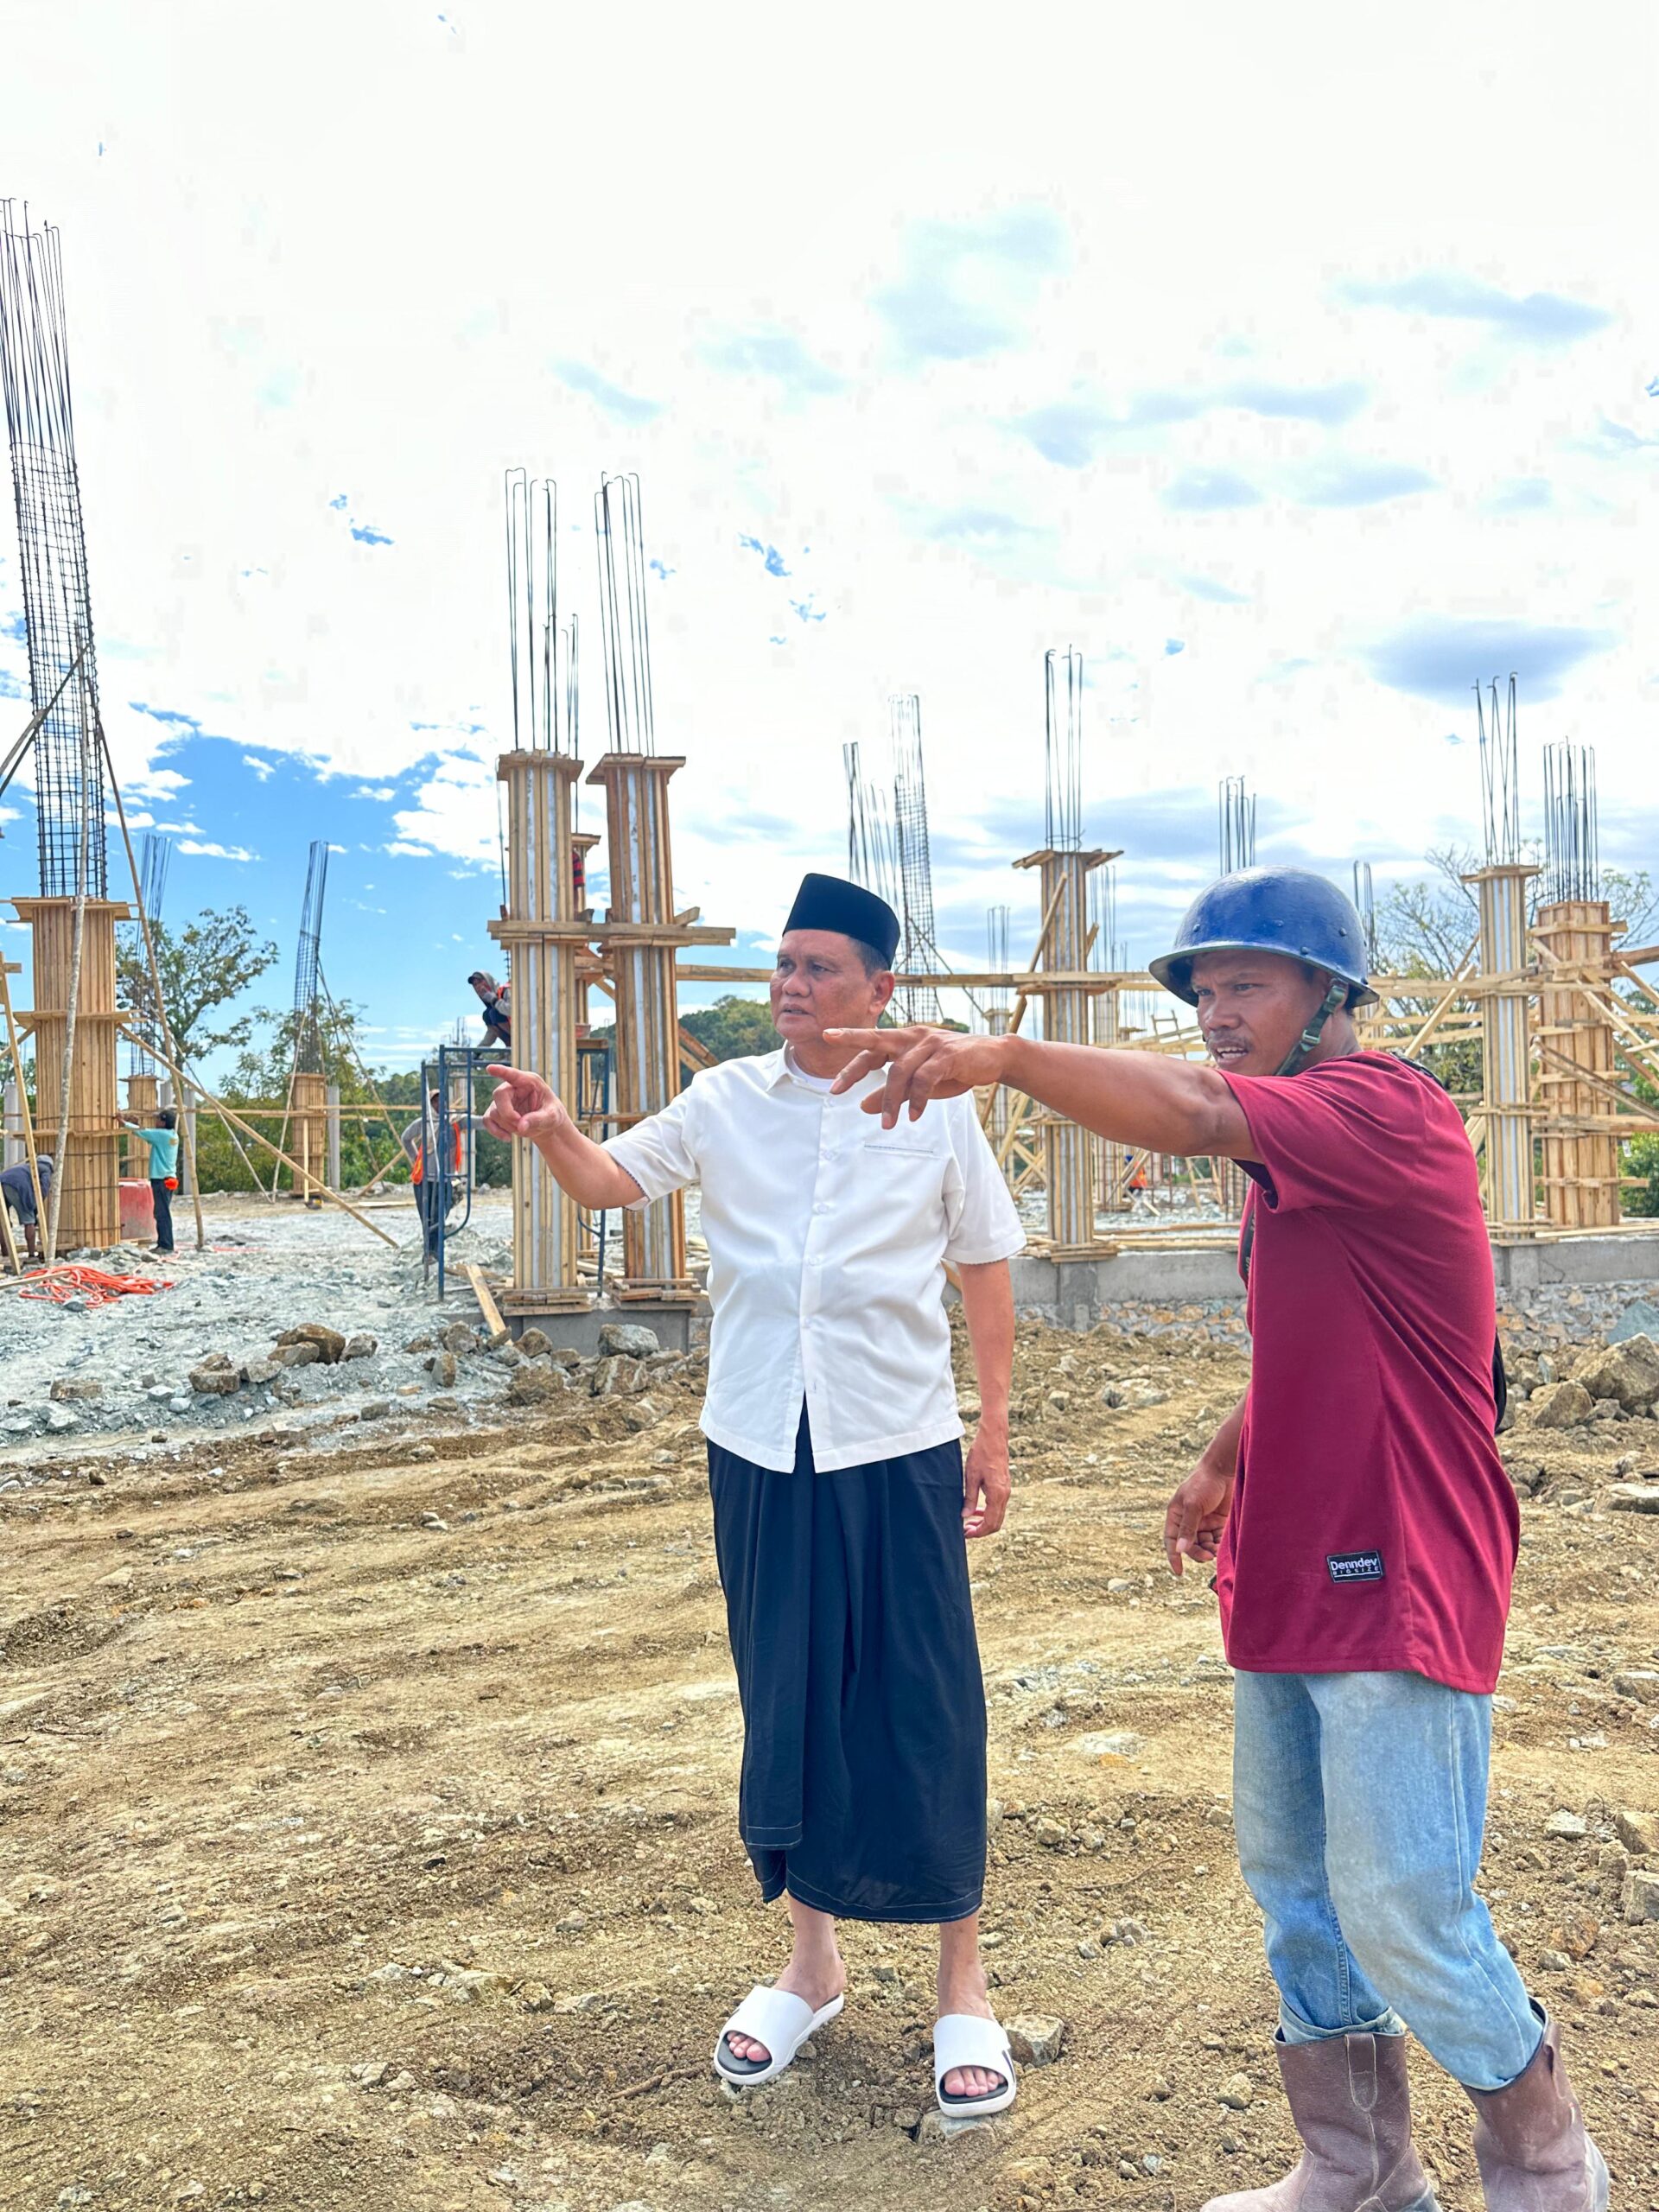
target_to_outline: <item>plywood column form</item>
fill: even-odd
[[[154,1072],[130,1074],[126,1079],[126,1110],[137,1118],[142,1128],[156,1128],[156,1116],[159,1109],[158,1078]],[[149,1150],[133,1130],[125,1138],[125,1173],[128,1179],[148,1180]]]
[[[116,923],[133,918],[126,904],[98,898],[84,901],[80,978],[67,1128],[60,1127],[77,902],[68,898],[23,898],[12,902],[32,931],[35,1007],[22,1017],[35,1046],[36,1149],[52,1154],[63,1185],[58,1239],[60,1253],[73,1249],[105,1249],[120,1241],[118,1036]]]
[[[1608,1094],[1618,1087],[1614,1032],[1595,1004],[1567,982],[1553,988],[1546,981],[1540,987],[1536,1039],[1545,1051],[1536,1081],[1544,1116],[1541,1123],[1545,1214],[1553,1228],[1613,1227],[1621,1219],[1621,1148],[1616,1132],[1582,1125],[1606,1122],[1614,1109]],[[1548,957],[1542,975],[1554,968],[1609,976],[1616,929],[1607,901],[1567,899],[1540,909],[1534,921],[1533,938]]]
[[[322,1072],[295,1071],[290,1082],[289,1148],[301,1172],[294,1177],[296,1194],[312,1201],[317,1191],[328,1186],[327,1151],[327,1082]]]
[[[676,925],[667,786],[684,759],[612,752],[597,761],[588,779],[606,791],[610,893],[607,921],[593,933],[610,960],[615,1002],[612,1119],[621,1128],[664,1107],[680,1088],[676,950],[695,934]],[[624,1215],[621,1298],[659,1298],[696,1295],[688,1270],[683,1195],[677,1193]]]
[[[576,901],[573,829],[574,787],[582,773],[579,760],[545,749],[518,749],[499,758],[497,776],[506,786],[508,823],[508,904],[504,918],[488,925],[491,937],[508,953],[513,1065],[543,1076],[572,1114],[579,1111],[577,1043],[581,992],[576,976],[589,931]],[[579,1310],[590,1302],[578,1278],[579,1208],[556,1181],[534,1146],[512,1147],[513,1283],[499,1301],[510,1312],[543,1313]]]
[[[1015,861],[1015,867],[1039,868],[1045,928],[1039,949],[1039,972],[1022,986],[1027,994],[1041,998],[1045,1040],[1086,1046],[1091,1041],[1090,987],[1076,981],[1048,982],[1047,976],[1080,976],[1085,969],[1089,933],[1087,880],[1091,871],[1119,855],[1103,851],[1045,849]],[[1044,1152],[1048,1236],[1055,1257],[1087,1253],[1096,1249],[1096,1143],[1092,1135],[1070,1121],[1046,1115],[1040,1117]]]
[[[1533,1234],[1535,1218],[1533,1115],[1530,1098],[1529,997],[1535,986],[1528,974],[1527,885],[1538,869],[1517,861],[1484,868],[1463,879],[1476,887],[1479,916],[1479,969],[1483,1046],[1483,1114],[1484,1123],[1484,1192],[1490,1229],[1510,1237]]]
[[[1123,1146],[1096,1137],[1095,1141],[1098,1206],[1104,1211],[1122,1212],[1130,1209],[1126,1179],[1128,1153]],[[1094,1044],[1104,1049],[1118,1049],[1122,1041],[1122,1015],[1119,987],[1114,982],[1093,997],[1091,1009],[1091,1032]]]

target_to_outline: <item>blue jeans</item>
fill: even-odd
[[[1407,1673],[1274,1674],[1238,1671],[1235,1678],[1235,1818],[1242,1873],[1265,1916],[1268,1960],[1281,1998],[1281,2036],[1293,2044],[1348,2032],[1414,2033],[1438,2063],[1464,2086],[1485,2092],[1504,2087],[1527,2068],[1541,2038],[1523,1983],[1472,1885],[1479,1866],[1488,1787],[1491,1700]]]

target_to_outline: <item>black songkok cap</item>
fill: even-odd
[[[851,881],[817,873],[805,874],[785,925],[785,932],[799,928],[837,932],[873,946],[890,967],[899,943],[900,924],[893,908],[873,893]]]

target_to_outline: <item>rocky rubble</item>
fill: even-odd
[[[1525,1424],[1535,1429],[1568,1429],[1597,1421],[1659,1421],[1659,1347],[1647,1333],[1636,1333],[1612,1343],[1595,1344],[1586,1352],[1559,1361],[1547,1354],[1521,1355],[1508,1362],[1512,1402],[1525,1407]]]

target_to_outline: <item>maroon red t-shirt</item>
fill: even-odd
[[[1413,1671],[1459,1689],[1490,1693],[1499,1670],[1520,1523],[1515,1497],[1494,1443],[1494,1275],[1472,1150],[1455,1105],[1431,1079],[1388,1055],[1365,1052],[1320,1063],[1292,1078],[1225,1077],[1248,1119],[1257,1154],[1243,1229],[1250,1246],[1247,1313],[1255,1347],[1236,1489],[1216,1578],[1228,1656],[1236,1668],[1268,1672]]]

